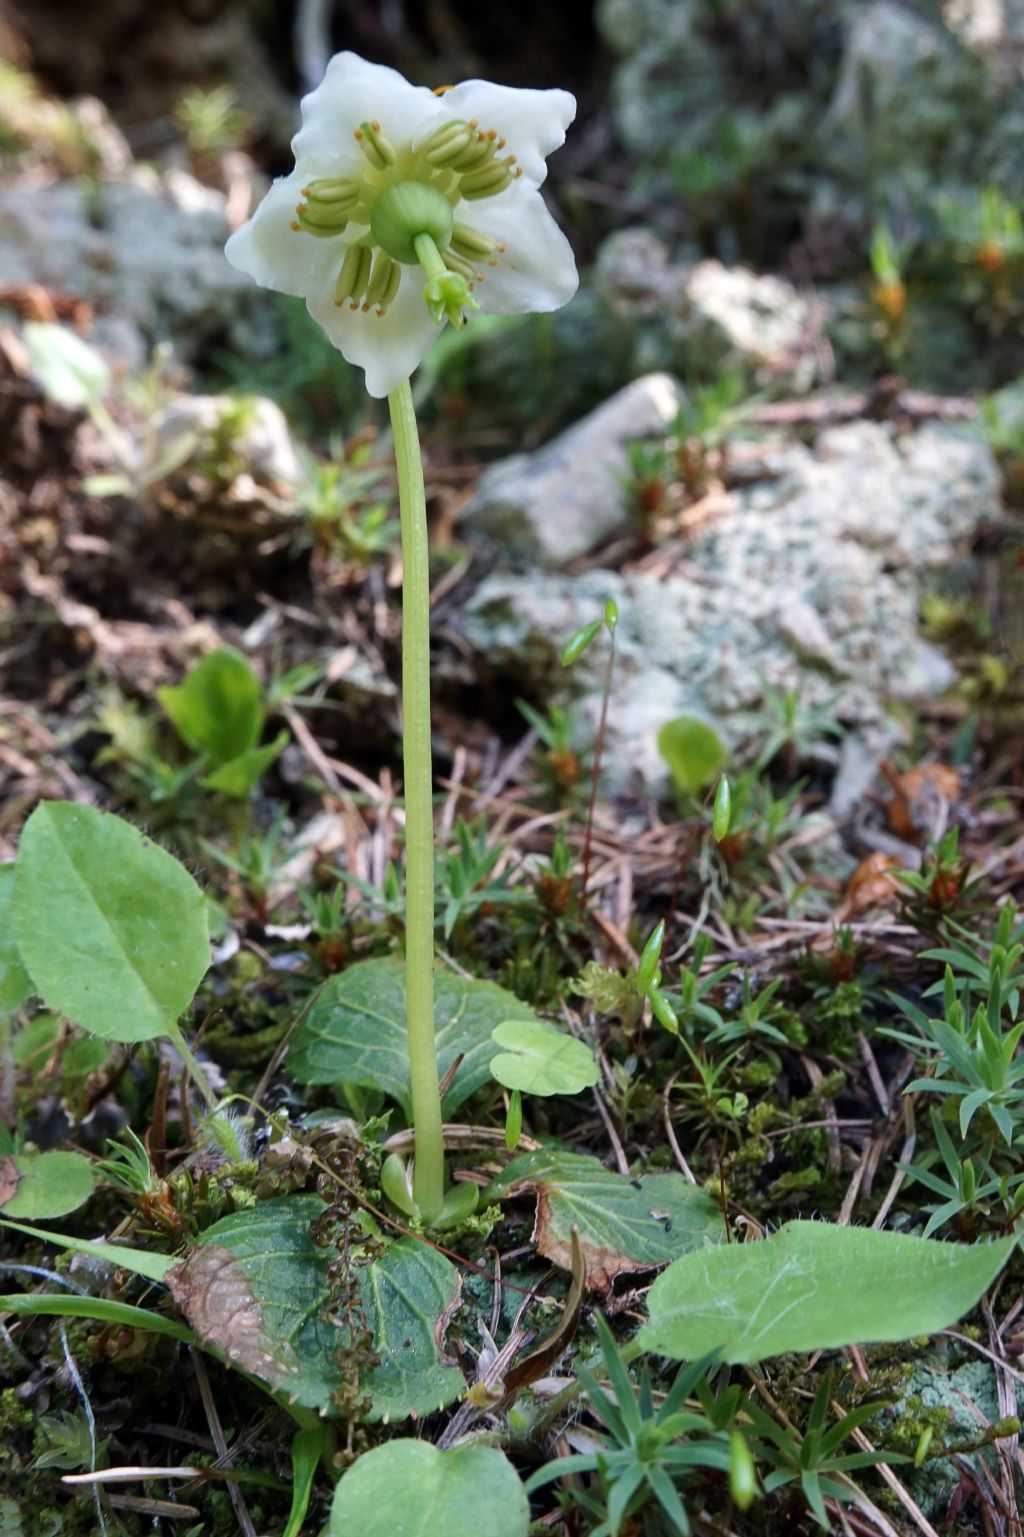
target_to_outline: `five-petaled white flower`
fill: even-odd
[[[302,100],[302,125],[292,143],[296,170],[275,182],[248,224],[230,237],[227,258],[263,286],[304,298],[310,313],[348,360],[364,369],[369,393],[382,398],[412,373],[446,319],[459,326],[469,309],[501,314],[557,310],[572,297],[578,282],[573,253],[538,192],[546,173],[546,157],[561,145],[575,114],[575,99],[566,91],[513,89],[474,79],[440,93],[412,85],[396,72],[346,52],[332,58],[321,85]]]

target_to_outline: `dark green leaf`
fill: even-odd
[[[720,1242],[725,1234],[720,1210],[707,1194],[675,1173],[646,1175],[634,1180],[608,1170],[594,1157],[557,1150],[540,1150],[517,1157],[490,1186],[486,1198],[499,1198],[526,1189],[535,1190],[537,1198],[535,1237],[541,1254],[566,1270],[572,1267],[572,1226],[578,1227],[590,1287],[606,1291],[618,1274],[662,1267],[691,1249]]]
[[[288,1054],[289,1070],[300,1083],[348,1082],[382,1091],[399,1102],[408,1116],[411,1112],[405,1009],[405,967],[391,960],[360,962],[328,981],[297,1031]],[[460,1054],[464,1057],[443,1100],[446,1114],[450,1115],[490,1079],[490,1064],[498,1050],[492,1038],[496,1026],[510,1020],[537,1020],[531,1008],[497,985],[438,972],[435,979],[435,1035],[440,1075],[445,1075]]]

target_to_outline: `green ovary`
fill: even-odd
[[[454,219],[453,208],[464,199],[479,200],[501,194],[520,173],[515,156],[499,157],[506,141],[494,130],[482,131],[474,121],[450,120],[436,129],[419,149],[394,147],[377,121],[361,123],[354,136],[368,164],[362,174],[314,178],[305,188],[291,228],[317,238],[340,238],[352,224],[361,232],[346,247],[335,284],[335,303],[383,316],[399,291],[403,266],[420,266],[426,280],[422,298],[437,324],[463,325],[466,311],[479,308],[470,291],[485,278],[478,265],[494,265],[505,248],[484,234]]]

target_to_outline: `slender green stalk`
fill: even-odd
[[[388,396],[395,445],[400,503],[403,568],[403,643],[402,647],[403,735],[406,834],[406,971],[408,1044],[415,1147],[413,1195],[424,1221],[431,1222],[440,1212],[444,1195],[444,1149],[434,1026],[434,842],[430,699],[428,535],[421,454],[410,385],[408,379]]]
[[[181,1028],[176,1023],[168,1028],[168,1036],[181,1057],[190,1076],[205,1104],[208,1112],[212,1113],[216,1110],[218,1102],[217,1096],[199,1062],[189,1045]]]

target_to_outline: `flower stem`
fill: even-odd
[[[444,1194],[444,1148],[434,1025],[434,842],[430,699],[428,535],[421,454],[410,385],[407,379],[388,396],[395,445],[400,505],[403,566],[403,630],[402,653],[403,732],[406,845],[406,974],[408,1047],[415,1146],[413,1196],[424,1220],[429,1223],[440,1213]]]

